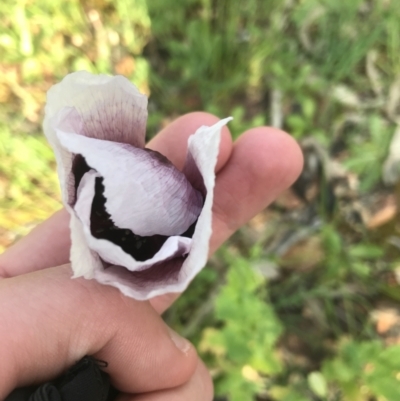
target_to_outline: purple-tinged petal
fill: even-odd
[[[66,122],[61,118],[56,118],[57,114],[65,108],[74,108],[81,119],[81,130],[77,133],[94,138],[130,144],[137,147],[144,147],[147,116],[147,97],[141,94],[138,90],[129,80],[122,76],[111,77],[104,75],[93,75],[84,71],[68,74],[60,83],[55,85],[48,91],[45,111],[46,115],[44,122],[45,133],[50,142],[56,141],[54,130],[66,128],[57,126]]]
[[[82,71],[69,74],[60,83],[53,86],[48,92],[43,126],[45,134],[55,153],[58,167],[58,171],[64,204],[70,205],[74,202],[73,179],[71,172],[74,156],[65,149],[61,148],[56,133],[57,129],[67,132],[73,132],[81,135],[130,144],[139,147],[144,147],[147,115],[147,97],[139,92],[135,86],[122,76],[111,77],[104,75],[93,75],[87,72]]]
[[[96,170],[103,179],[105,203],[105,207],[113,222],[117,227],[130,230],[136,235],[145,236],[159,235],[170,236],[183,234],[197,219],[203,205],[203,199],[200,193],[194,190],[183,173],[176,169],[166,158],[154,151],[140,149],[127,145],[107,141],[103,141],[74,134],[58,131],[58,137],[62,146],[72,153],[82,155],[88,166]]]
[[[119,289],[126,296],[140,300],[147,300],[157,295],[155,291],[152,293],[156,295],[151,295],[151,289],[157,287],[164,287],[165,283],[172,282],[176,282],[179,278],[180,270],[186,257],[176,257],[174,258],[154,265],[150,268],[139,272],[130,272],[120,266],[112,266],[102,270],[96,270],[94,276],[97,281],[106,285],[110,285]],[[163,294],[172,291],[161,291],[158,293]]]

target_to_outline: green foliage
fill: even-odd
[[[46,74],[54,72],[61,78],[70,71],[71,65],[78,64],[88,67],[92,70],[103,70],[98,72],[109,72],[110,68],[109,59],[111,47],[120,41],[134,54],[140,54],[148,39],[149,34],[150,22],[147,12],[146,2],[142,0],[119,0],[112,2],[105,0],[80,2],[76,0],[66,2],[60,1],[41,0],[40,2],[15,1],[4,1],[0,7],[0,12],[2,16],[1,37],[1,44],[5,52],[6,57],[4,61],[28,63],[28,67],[37,65],[41,68],[47,67]],[[41,80],[43,76],[43,70],[33,70],[27,67],[27,73],[36,75],[36,79]],[[95,39],[96,54],[92,54],[87,50],[91,50]]]
[[[269,0],[267,4],[256,0],[243,1],[239,0],[229,1],[183,1],[176,4],[176,13],[166,18],[170,7],[170,3],[160,0],[149,2],[149,11],[153,21],[152,30],[154,37],[149,49],[168,53],[167,67],[151,76],[152,88],[155,92],[160,103],[167,109],[186,111],[190,108],[200,108],[224,114],[229,113],[232,108],[227,106],[233,96],[240,99],[249,87],[257,91],[262,84],[266,58],[271,56],[276,46],[276,37],[270,41],[280,28],[276,22],[280,17],[280,10],[284,8],[280,2]],[[173,91],[177,89],[187,93],[190,100],[189,108],[173,96]],[[269,24],[271,29],[267,31],[261,27]],[[158,63],[163,61],[154,57],[153,62]]]
[[[393,132],[393,127],[388,126],[385,120],[377,115],[372,115],[367,118],[365,123],[361,125],[360,130],[353,135],[347,138],[350,156],[345,165],[351,170],[360,175],[361,181],[361,187],[362,191],[366,191],[370,189],[379,182],[381,175],[381,167],[387,155],[388,149]]]
[[[400,367],[400,346],[393,346],[385,349],[382,343],[378,341],[362,342],[357,342],[344,340],[340,346],[338,354],[334,359],[326,361],[323,366],[323,373],[325,378],[330,381],[332,386],[337,386],[342,394],[343,399],[356,401],[368,400],[372,396],[379,396],[384,398],[389,401],[394,401],[399,399],[400,395],[399,377]]]
[[[343,80],[352,76],[357,65],[377,41],[383,30],[383,26],[380,22],[382,9],[376,1],[372,10],[368,10],[364,0],[356,0],[349,2],[338,2],[334,0],[315,0],[301,2],[293,14],[294,20],[302,35],[302,44],[305,48],[308,56],[321,75],[333,81]]]
[[[253,269],[251,261],[243,258],[234,258],[227,253],[228,262],[230,266],[226,279],[226,283],[222,288],[215,301],[215,316],[222,328],[205,328],[199,351],[213,354],[215,367],[218,371],[216,386],[217,393],[229,395],[229,399],[233,401],[247,400],[267,387],[267,376],[279,373],[283,367],[274,345],[282,332],[282,327],[274,312],[272,305],[268,301],[265,289],[265,279]]]
[[[347,275],[354,275],[358,278],[364,278],[368,277],[374,265],[374,262],[383,258],[384,254],[384,249],[380,246],[370,243],[366,241],[358,244],[345,244],[346,239],[342,237],[336,227],[331,225],[324,225],[322,235],[326,252],[326,258],[324,262],[324,276],[323,280],[326,281],[330,278],[334,280],[340,280],[345,279]]]
[[[30,228],[29,224],[42,221],[53,211],[60,207],[58,192],[58,181],[55,170],[54,155],[44,138],[33,135],[12,135],[8,127],[0,123],[0,153],[1,157],[0,170],[0,227],[9,230],[15,230],[13,235],[25,235]],[[0,243],[0,251],[2,247]]]

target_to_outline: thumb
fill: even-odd
[[[196,368],[198,360],[195,350],[190,343],[169,329],[148,302],[140,302],[127,298],[111,287],[101,285],[92,280],[76,279],[72,280],[70,267],[66,265],[0,281],[0,354],[4,363],[0,364],[0,399],[2,399],[16,387],[52,380],[87,354],[108,362],[107,370],[115,387],[124,392],[134,393],[160,390],[182,385],[190,379]]]

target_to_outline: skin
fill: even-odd
[[[169,294],[155,298],[148,302],[140,302],[124,297],[115,288],[103,286],[92,280],[70,279],[68,213],[64,210],[60,210],[0,256],[0,354],[6,363],[0,363],[0,401],[16,387],[49,380],[57,376],[85,355],[92,355],[109,363],[107,370],[115,386],[123,392],[118,401],[211,401],[213,397],[213,384],[208,372],[191,344],[174,333],[165,325],[160,316],[180,294]],[[234,144],[226,126],[222,133],[219,157],[216,169],[217,174],[213,212],[213,233],[210,245],[211,254],[242,225],[267,206],[298,177],[303,164],[302,154],[296,142],[287,134],[274,128],[260,127],[245,131]],[[159,133],[147,146],[168,157],[178,168],[182,168],[186,153],[187,139],[200,125],[211,125],[218,121],[218,117],[197,111],[180,117]]]

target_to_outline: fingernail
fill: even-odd
[[[186,354],[188,353],[191,347],[191,343],[189,341],[182,337],[177,333],[170,328],[168,326],[168,329],[170,336],[172,340],[179,350]]]

